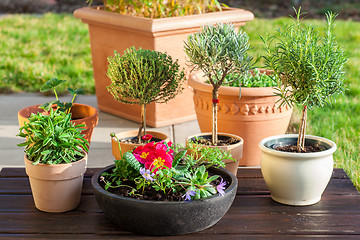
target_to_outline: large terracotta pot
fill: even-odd
[[[112,56],[115,50],[122,54],[126,48],[133,47],[154,50],[168,53],[174,59],[178,59],[181,66],[186,67],[185,62],[185,54],[183,50],[184,41],[189,34],[199,31],[201,26],[208,24],[214,24],[219,22],[228,23],[233,23],[237,26],[244,25],[246,21],[253,20],[254,16],[251,12],[240,9],[228,9],[221,12],[217,12],[180,17],[174,17],[158,19],[143,18],[131,16],[127,16],[94,8],[87,7],[79,9],[74,12],[74,16],[81,19],[85,23],[89,24],[89,29],[96,93],[99,109],[106,112],[134,121],[138,122],[141,111],[141,106],[125,104],[115,101],[113,97],[106,89],[111,83],[106,75],[108,62],[107,57]],[[192,98],[192,91],[185,86],[184,92],[166,104],[152,103],[147,106],[147,117],[146,121],[149,126],[158,127],[179,123],[196,119]]]
[[[321,196],[325,189],[332,175],[333,169],[333,154],[336,150],[336,144],[328,139],[315,136],[306,136],[305,145],[316,146],[320,146],[324,148],[322,152],[306,153],[297,153],[277,151],[273,147],[280,146],[284,146],[293,144],[296,145],[298,135],[293,134],[268,137],[261,141],[259,146],[262,151],[261,164],[261,168],[262,174],[271,194],[273,200],[283,204],[301,206],[315,204],[321,200]]]
[[[98,113],[97,109],[91,106],[83,104],[74,103],[71,109],[72,118],[71,122],[75,123],[75,125],[84,124],[86,125],[85,129],[81,133],[85,135],[85,139],[87,139],[89,143],[90,143],[93,131],[93,130],[98,123]],[[21,109],[18,113],[18,119],[19,125],[20,127],[24,126],[24,122],[29,122],[28,119],[31,115],[33,113],[35,114],[39,112],[44,112],[44,110],[39,108],[40,105],[34,105]]]
[[[232,156],[236,161],[235,161],[228,159],[224,160],[226,166],[225,168],[236,176],[237,174],[238,166],[243,154],[243,150],[244,140],[240,137],[232,134],[226,133],[218,133],[219,138],[224,136],[227,137],[231,137],[239,140],[240,141],[236,144],[229,145],[225,146],[204,146],[202,147],[218,148],[222,150],[222,151],[226,151],[230,152]],[[212,134],[208,132],[208,133],[197,134],[191,136],[186,139],[186,143],[187,143],[191,140],[193,140],[197,137],[207,137],[211,139]]]
[[[121,156],[117,139],[114,137],[111,138],[112,149],[112,153],[114,157],[116,160],[120,160]],[[123,154],[128,151],[132,151],[135,148],[139,146],[143,146],[146,144],[136,144],[120,142],[120,146],[122,154]],[[138,132],[139,131],[126,131],[124,132],[120,132],[115,134],[118,139],[122,139],[131,138],[137,136]],[[151,131],[146,131],[146,134],[149,134],[156,138],[166,141],[170,141],[169,137],[165,134],[159,132]]]
[[[105,216],[122,229],[133,232],[150,235],[175,235],[191,233],[203,230],[212,226],[218,222],[226,213],[232,204],[236,195],[237,187],[237,178],[228,171],[222,168],[218,169],[209,169],[214,174],[219,175],[230,183],[225,192],[224,196],[217,195],[199,200],[187,201],[160,201],[140,200],[132,198],[122,197],[104,190],[100,185],[100,176],[104,171],[111,172],[115,165],[111,165],[93,175],[91,182],[97,203],[104,212]]]
[[[221,86],[219,90],[218,130],[220,132],[231,133],[242,137],[244,141],[243,156],[239,163],[240,166],[259,166],[261,153],[258,147],[259,142],[265,138],[274,135],[284,134],[286,131],[291,118],[292,110],[288,105],[278,108],[278,103],[279,97],[274,95],[274,89],[271,87],[247,88],[241,87],[241,97],[239,100],[239,88],[233,87]],[[196,73],[189,75],[188,84],[194,89],[194,103],[198,122],[201,132],[208,132],[212,130],[212,85],[204,83],[204,79],[200,73]]]
[[[26,156],[24,156],[26,173],[29,177],[32,193],[36,208],[42,211],[49,212],[64,212],[72,210],[78,206],[80,202],[83,181],[83,177],[86,170],[87,160],[87,153],[84,158],[76,162],[64,164],[56,164],[52,165],[42,164],[32,165],[33,162],[28,160]]]

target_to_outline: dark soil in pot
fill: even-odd
[[[297,143],[295,138],[294,140],[290,141],[286,141],[281,143],[277,143],[271,146],[271,148],[278,151],[287,152],[300,153],[297,149]],[[319,152],[327,150],[328,149],[324,146],[319,145],[311,143],[308,140],[305,144],[304,151],[301,151],[301,153],[310,153]]]
[[[296,145],[285,145],[287,146],[283,146],[274,148],[276,150],[286,152],[290,152],[299,153],[299,152]],[[303,151],[300,152],[303,153],[307,153],[320,152],[326,150],[326,149],[316,146],[305,146]]]
[[[226,136],[218,135],[218,139],[217,146],[225,146],[235,144],[241,142],[237,139],[232,137]],[[210,135],[206,136],[202,136],[196,139],[197,138],[192,138],[191,141],[193,141],[195,143],[200,145],[213,146],[212,141],[212,136]]]
[[[129,137],[127,138],[123,138],[118,140],[123,143],[136,144],[145,144],[149,142],[148,140],[141,140],[143,139],[139,140],[142,142],[139,142],[137,137]],[[151,138],[151,142],[160,142],[164,140],[159,138],[153,137]]]

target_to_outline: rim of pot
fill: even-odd
[[[221,136],[223,136],[232,137],[238,140],[239,140],[239,142],[235,144],[231,144],[230,146],[239,144],[243,144],[244,142],[243,138],[240,137],[240,136],[228,133],[225,133],[221,132],[216,135]],[[190,139],[191,140],[196,137],[201,136],[210,136],[211,139],[212,133],[210,132],[203,132],[205,133],[200,133],[192,135],[186,138],[187,143]],[[205,144],[204,146],[206,146]]]
[[[123,197],[110,192],[101,187],[98,180],[101,174],[106,171],[113,168],[116,165],[114,164],[108,166],[103,169],[101,169],[94,174],[91,180],[92,185],[96,190],[113,198],[116,198],[138,203],[145,204],[162,204],[166,205],[171,204],[193,204],[197,202],[206,201],[208,201],[216,197],[220,196],[217,194],[210,197],[205,198],[197,200],[185,201],[161,201],[147,200],[143,200],[127,197]],[[226,174],[231,180],[232,181],[225,191],[225,194],[230,192],[234,190],[234,188],[237,188],[237,178],[227,170],[221,167],[218,169],[220,170],[226,173]]]
[[[305,141],[308,140],[313,140],[323,144],[321,145],[326,148],[328,149],[319,152],[305,153],[285,152],[272,149],[269,145],[272,144],[276,143],[277,138],[278,139],[285,139],[289,140],[291,139],[294,141],[290,141],[296,143],[298,138],[298,134],[286,134],[282,135],[277,135],[268,137],[260,141],[259,146],[262,151],[269,154],[274,155],[280,155],[284,157],[292,157],[303,158],[316,157],[320,157],[332,154],[336,151],[337,147],[335,143],[332,141],[328,139],[322,137],[311,135],[306,135],[305,137]],[[280,142],[282,141],[277,141]]]
[[[201,80],[201,74],[203,73],[196,72],[189,74],[188,84],[194,89],[201,91],[208,92],[212,93],[213,86]],[[277,96],[274,92],[274,88],[272,87],[241,87],[241,96]],[[239,96],[240,87],[221,86],[219,89],[219,94],[229,95],[234,96]]]

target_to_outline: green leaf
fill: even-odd
[[[173,162],[172,166],[175,167],[176,167],[181,159],[185,156],[187,151],[185,150],[178,152],[175,156],[173,160]]]
[[[81,87],[80,89],[76,89],[75,93],[79,95],[84,95],[85,93],[83,89]]]
[[[67,81],[65,80],[60,80],[56,78],[53,78],[51,79],[44,84],[40,89],[41,92],[45,92],[47,91],[55,88],[61,84]]]
[[[75,90],[71,88],[67,88],[67,91],[72,95],[76,94],[75,93]]]
[[[135,169],[137,171],[139,171],[141,167],[141,165],[136,159],[134,155],[131,152],[127,152],[123,155],[123,159],[127,161],[131,167]]]

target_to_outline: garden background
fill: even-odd
[[[38,92],[41,85],[52,77],[67,80],[67,87],[78,88],[84,88],[86,93],[91,94],[95,93],[91,59],[90,45],[87,25],[72,16],[72,12],[78,8],[87,5],[85,0],[0,0],[0,94],[7,94],[23,92]],[[337,167],[344,168],[358,189],[360,189],[360,146],[360,102],[360,3],[355,0],[294,0],[290,1],[276,0],[254,0],[250,1],[232,0],[225,1],[228,6],[242,8],[252,11],[255,15],[255,20],[246,24],[243,28],[250,37],[250,42],[254,56],[264,53],[259,35],[272,34],[276,34],[276,27],[289,21],[288,15],[293,13],[293,6],[297,7],[301,6],[303,11],[308,12],[308,20],[321,28],[324,23],[324,13],[330,10],[339,14],[335,28],[336,38],[339,43],[348,53],[349,60],[346,66],[348,90],[343,96],[339,96],[332,105],[321,109],[313,109],[309,111],[308,134],[318,135],[332,140],[339,146],[334,156]],[[294,132],[299,123],[293,121],[289,127],[288,132]],[[256,65],[262,67],[262,60]],[[102,2],[98,0],[94,4]],[[299,114],[298,110],[293,114]]]

